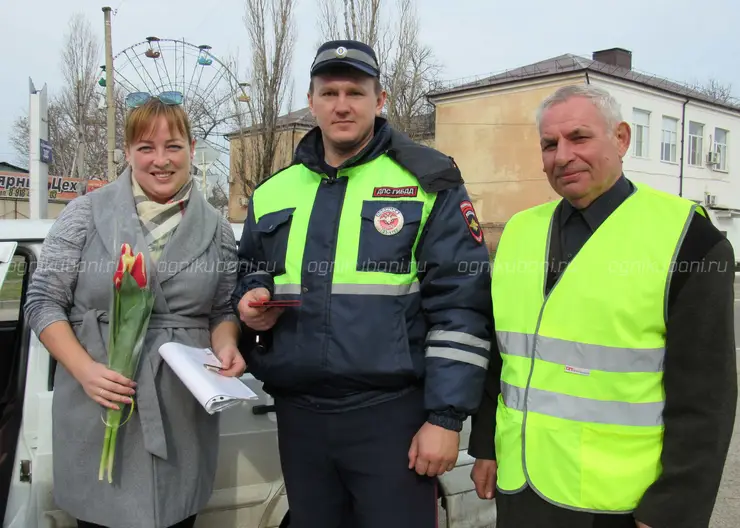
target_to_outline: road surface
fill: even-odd
[[[709,528],[737,528],[740,524],[740,412],[737,412],[733,438],[726,463],[722,481],[711,523]],[[736,346],[740,348],[740,275],[736,275],[735,286],[735,334]]]

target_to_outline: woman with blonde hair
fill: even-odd
[[[218,415],[209,415],[159,355],[158,347],[170,341],[213,350],[223,364],[227,376],[242,376],[246,366],[237,348],[239,325],[229,301],[236,279],[236,242],[230,225],[194,187],[190,169],[195,145],[180,93],[167,92],[155,97],[145,93],[133,93],[126,98],[129,111],[125,126],[125,153],[130,166],[117,180],[68,203],[46,237],[38,265],[29,288],[25,310],[34,331],[58,364],[55,372],[53,407],[54,498],[58,506],[76,518],[80,527],[140,528],[193,527],[196,514],[205,506],[211,494],[216,471],[219,436]],[[149,279],[155,300],[136,379],[130,380],[107,368],[108,312],[112,290],[112,275],[123,241],[147,255]],[[133,396],[135,413],[119,430],[112,485],[97,478],[103,441],[105,410],[128,404]]]

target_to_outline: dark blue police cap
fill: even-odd
[[[353,40],[337,40],[327,42],[320,46],[317,53],[311,68],[311,77],[324,71],[343,66],[353,68],[373,77],[379,77],[380,74],[377,57],[373,49],[364,43]]]

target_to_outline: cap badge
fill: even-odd
[[[404,224],[404,219],[401,211],[394,207],[385,207],[378,210],[374,218],[374,224],[377,231],[382,234],[388,236],[398,233],[402,228]]]
[[[341,58],[345,57],[347,53],[347,49],[345,47],[341,46],[336,49],[335,53],[337,57]]]

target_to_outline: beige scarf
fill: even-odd
[[[185,212],[186,207],[189,200],[193,184],[192,178],[167,202],[163,204],[157,203],[148,197],[132,175],[132,182],[134,201],[138,215],[153,263],[157,263],[166,244],[176,229]]]

